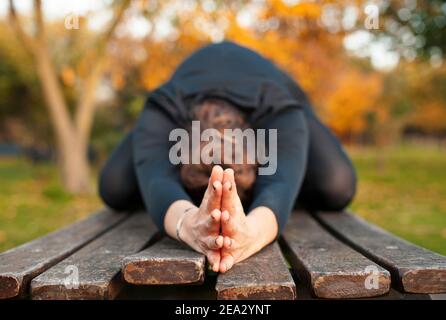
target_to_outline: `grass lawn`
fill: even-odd
[[[34,166],[25,160],[9,159],[0,159],[0,252],[40,236],[86,216],[94,210],[102,206],[99,200],[95,195],[87,196],[72,196],[64,191],[57,178],[57,171],[53,166],[45,165]]]
[[[442,254],[446,256],[446,151],[435,147],[409,146],[402,146],[390,148],[354,148],[347,150],[354,160],[358,173],[358,194],[350,207],[355,213],[403,238]]]
[[[358,193],[351,207],[359,215],[408,240],[430,249],[446,255],[446,151],[433,147],[402,146],[389,148],[351,148],[347,151],[352,155],[358,171],[359,178]],[[35,238],[84,217],[102,205],[96,195],[74,197],[64,192],[57,179],[57,173],[54,167],[47,165],[34,166],[24,160],[10,159],[0,159],[0,252]]]

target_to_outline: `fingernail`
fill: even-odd
[[[221,218],[221,214],[218,209],[214,209],[211,213],[211,216],[216,220],[218,219],[219,213]]]

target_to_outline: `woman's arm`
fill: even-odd
[[[261,207],[269,208],[274,215],[278,226],[277,235],[281,233],[292,210],[305,175],[308,154],[309,136],[306,120],[302,109],[294,108],[290,108],[282,111],[273,117],[260,124],[260,128],[269,129],[277,129],[277,168],[275,173],[271,175],[258,175],[254,186],[253,201],[249,209],[249,215],[256,212],[256,208]]]
[[[192,202],[189,196],[181,184],[179,168],[169,161],[169,151],[172,144],[169,140],[169,135],[172,129],[177,128],[177,124],[173,121],[161,110],[147,102],[139,118],[134,130],[133,143],[134,163],[139,187],[147,210],[160,230],[165,232],[164,225],[164,218],[169,207],[175,202],[180,200]]]
[[[258,175],[254,187],[254,198],[247,216],[237,193],[237,187],[234,177],[234,172],[231,168],[224,171],[221,213],[222,234],[234,241],[229,248],[222,248],[221,253],[220,272],[226,272],[235,264],[251,256],[276,239],[284,227],[290,213],[292,209],[305,174],[308,146],[308,132],[302,109],[291,108],[282,111],[264,123],[261,128],[270,129],[277,129],[277,165],[276,172],[270,175]],[[274,148],[269,148],[272,153]]]

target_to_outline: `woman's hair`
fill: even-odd
[[[200,120],[200,131],[212,128],[217,130],[223,138],[224,129],[239,129],[243,130],[249,127],[244,112],[224,100],[212,98],[204,100],[192,106],[193,120]],[[181,167],[181,178],[184,185],[196,203],[200,202],[207,187],[209,178],[214,164],[208,164],[200,163],[198,164],[183,164]],[[247,204],[251,199],[252,187],[255,181],[257,164],[249,164],[244,160],[242,164],[236,164],[232,163],[228,164],[224,163],[222,158],[222,168],[232,168],[234,171],[238,194],[244,204]],[[243,155],[243,159],[247,159],[247,147],[244,143]],[[201,148],[208,143],[212,143],[216,142],[212,138],[210,142],[202,142],[200,146]],[[221,140],[220,146],[224,145]]]

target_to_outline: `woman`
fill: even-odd
[[[143,204],[161,231],[206,255],[213,270],[217,272],[226,272],[235,264],[254,254],[277,238],[283,229],[289,215],[298,202],[310,210],[338,211],[346,207],[354,196],[356,185],[356,177],[352,164],[338,141],[316,117],[305,94],[291,78],[272,63],[253,51],[230,42],[224,42],[207,46],[197,51],[179,65],[169,81],[150,94],[137,124],[115,150],[101,172],[99,187],[101,197],[108,206],[117,210],[131,210]],[[220,129],[249,126],[256,129],[277,129],[277,169],[273,175],[259,175],[250,180],[251,170],[243,170],[223,163],[223,166],[175,165],[169,160],[169,152],[173,143],[168,140],[173,129],[190,127],[192,120],[199,120],[210,127],[221,124]],[[194,196],[194,184],[203,185],[198,173],[207,173],[205,190]],[[219,111],[230,120],[220,122]],[[249,191],[251,197],[242,197]],[[234,174],[234,168],[241,172]]]

